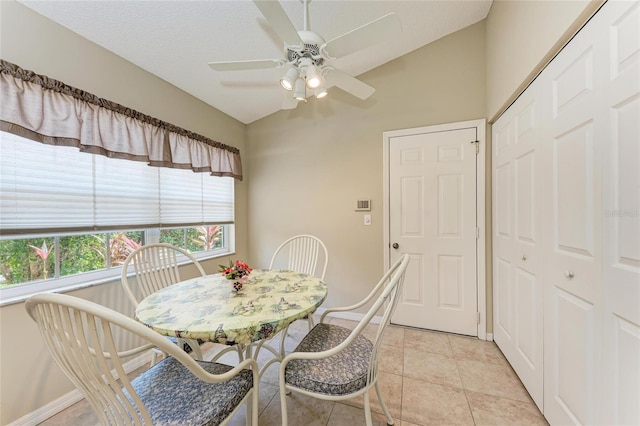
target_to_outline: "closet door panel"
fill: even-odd
[[[554,329],[552,353],[554,360],[552,364],[546,367],[551,369],[554,379],[551,386],[545,386],[545,393],[551,393],[554,399],[554,404],[561,408],[566,420],[557,424],[589,424],[594,417],[595,391],[595,378],[592,372],[597,368],[595,355],[593,351],[594,339],[593,329],[596,321],[594,305],[563,290],[558,286],[554,287],[554,316],[560,325]],[[557,419],[548,418],[551,424],[555,424]],[[548,416],[552,413],[544,412]]]
[[[548,226],[550,249],[547,255],[548,264],[545,268],[545,392],[544,401],[545,415],[551,424],[593,424],[596,420],[595,408],[599,366],[598,316],[601,309],[599,290],[601,271],[600,263],[601,249],[601,215],[602,205],[600,193],[601,172],[599,147],[595,144],[594,129],[604,118],[594,116],[594,65],[602,55],[593,41],[588,27],[585,27],[547,68],[541,85],[551,98],[552,106],[548,129],[549,144],[552,157],[550,187],[552,212]]]
[[[608,39],[604,40],[608,49],[610,67],[605,74],[600,113],[610,115],[610,126],[603,130],[603,137],[610,141],[610,148],[604,152],[603,166],[604,221],[603,226],[604,354],[604,382],[603,391],[605,406],[601,423],[616,424],[640,424],[640,326],[640,119],[640,25],[640,6],[638,2],[615,2],[606,10]]]
[[[541,143],[537,134],[537,101],[532,93],[524,93],[512,106],[509,112],[503,115],[494,126],[494,292],[494,310],[495,320],[494,339],[516,372],[537,405],[542,410],[543,394],[542,281],[540,277],[540,233],[541,227],[539,174],[540,165],[537,160],[537,151]]]
[[[509,359],[512,355],[514,345],[513,340],[514,330],[513,323],[512,284],[512,268],[510,262],[500,257],[496,257],[495,266],[494,279],[496,292],[495,297],[494,311],[496,328],[494,331],[494,339],[505,355]]]
[[[494,322],[496,326],[494,332],[494,339],[507,358],[512,357],[514,349],[513,290],[512,251],[513,253],[513,167],[511,159],[513,155],[514,133],[514,122],[510,114],[504,114],[500,122],[494,124],[492,137],[494,161],[493,193],[494,217],[493,227],[494,267]]]

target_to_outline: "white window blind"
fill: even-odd
[[[234,182],[232,177],[213,177],[206,173],[195,173],[189,170],[150,167],[146,163],[112,158],[79,152],[78,148],[46,145],[0,131],[0,230],[3,235],[95,230],[233,223],[234,209]]]

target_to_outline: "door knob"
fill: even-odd
[[[575,276],[573,271],[565,271],[565,277],[571,279]]]
[[[394,249],[398,249],[399,248],[399,244],[397,243],[393,243],[392,246]]]

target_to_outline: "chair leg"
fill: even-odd
[[[288,426],[288,421],[286,401],[287,392],[286,387],[284,381],[284,375],[281,369],[280,374],[279,387],[281,406],[281,426]]]
[[[252,395],[250,400],[246,402],[246,408],[245,406],[246,412],[246,416],[245,425],[248,426],[252,426],[253,424],[253,418],[254,414],[252,410],[252,404],[251,400],[254,399]]]
[[[199,344],[197,340],[188,340],[187,342],[192,349],[197,360],[203,360],[203,355]]]
[[[376,378],[375,384],[375,388],[377,395],[379,401],[382,409],[386,417],[388,426],[392,426],[394,423],[393,419],[388,410],[384,402],[379,386],[378,380]]]
[[[255,389],[254,387],[254,390],[252,398],[252,426],[258,426],[259,409],[258,408],[259,399],[259,395]]]
[[[365,394],[364,392],[364,405],[365,417],[366,425],[368,426],[372,426],[372,420],[370,402],[369,395],[367,391]]]
[[[308,325],[309,331],[314,327],[314,323],[312,314],[309,314],[308,317]]]
[[[282,360],[286,355],[285,344],[285,342],[286,338],[288,334],[288,330],[289,326],[287,325],[285,329],[280,332],[281,336],[280,345],[280,356]]]
[[[257,426],[258,408],[257,409],[258,396],[255,392],[255,388],[251,394],[249,399],[246,403],[246,426]]]

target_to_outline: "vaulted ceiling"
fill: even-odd
[[[279,83],[284,68],[219,72],[208,67],[209,62],[284,58],[283,42],[253,2],[245,0],[169,1],[114,0],[94,1],[42,1],[18,0],[24,5],[151,73],[244,123],[250,123],[282,109],[285,92]],[[414,0],[410,1],[328,0],[312,0],[309,4],[308,28],[328,41],[391,12],[398,14],[402,31],[379,43],[335,59],[331,65],[353,76],[357,76],[456,31],[486,18],[491,6],[491,0]],[[304,5],[301,0],[283,0],[280,4],[297,30],[304,29]],[[329,89],[329,95],[318,102],[339,102],[331,99],[331,90],[341,90],[335,87]]]

